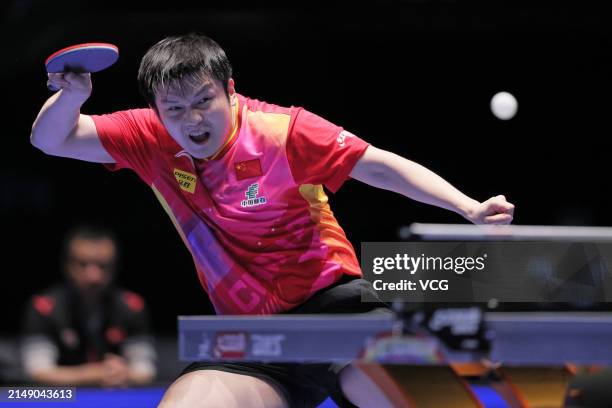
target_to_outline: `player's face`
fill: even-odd
[[[116,255],[116,249],[112,240],[106,238],[96,239],[88,239],[76,238],[70,244],[68,257],[66,266],[69,278],[84,296],[94,297],[102,292],[110,284],[114,270]]]
[[[192,78],[179,84],[171,84],[167,87],[161,88],[156,94],[155,100],[159,116],[163,124],[175,141],[193,157],[199,159],[207,158],[215,154],[223,145],[232,129],[235,119],[232,113],[232,105],[235,101],[234,81],[230,79],[228,83],[229,99],[220,80],[209,78],[203,78],[195,80]]]

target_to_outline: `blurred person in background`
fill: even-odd
[[[80,225],[69,232],[64,242],[62,265],[65,281],[34,296],[28,304],[23,323],[22,354],[23,367],[28,378],[37,383],[57,385],[93,385],[110,387],[149,384],[156,376],[156,354],[150,337],[148,312],[144,300],[139,295],[115,286],[114,281],[118,260],[118,245],[112,232],[100,226]]]

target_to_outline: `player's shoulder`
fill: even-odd
[[[60,285],[56,285],[33,295],[30,300],[30,305],[32,309],[42,316],[47,317],[58,314],[58,311],[63,310],[66,303],[68,294],[66,286]]]
[[[253,114],[255,113],[266,114],[295,115],[298,111],[302,109],[301,107],[293,106],[284,106],[279,104],[271,103],[248,97],[237,94],[239,102],[242,106],[246,106],[248,113]]]
[[[277,127],[281,124],[286,127],[290,134],[297,130],[297,133],[312,133],[317,134],[322,131],[330,130],[334,133],[339,133],[342,129],[337,125],[306,107],[292,105],[288,107],[278,105],[260,101],[256,99],[245,98],[245,103],[248,108],[248,121],[251,126],[263,128]]]
[[[161,125],[161,123],[157,115],[153,109],[149,108],[134,108],[132,109],[120,110],[99,115],[90,115],[97,127],[103,127],[115,125],[116,127],[118,125],[124,128],[131,128],[134,130],[145,130],[153,132],[158,130]]]
[[[130,117],[135,119],[144,120],[153,120],[157,116],[155,112],[152,108],[148,107],[143,107],[139,108],[135,108],[123,109],[111,112],[100,114],[90,116],[107,117],[117,116]]]
[[[122,288],[116,288],[112,291],[115,304],[124,312],[132,314],[138,314],[144,311],[146,307],[146,302],[142,296],[132,291]]]
[[[290,129],[296,117],[303,108],[293,106],[287,107],[258,100],[238,96],[242,106],[246,106],[246,110],[242,110],[242,114],[247,116],[243,119],[248,124],[248,128],[254,131],[254,133],[260,135],[273,144],[283,144]]]
[[[328,120],[310,110],[310,108],[297,105],[284,106],[266,102],[238,95],[241,105],[246,105],[249,114],[257,113],[266,114],[289,115],[294,121],[297,117],[302,122],[313,122],[317,123],[321,122],[330,123]]]

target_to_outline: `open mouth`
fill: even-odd
[[[197,144],[203,144],[207,142],[210,136],[210,132],[206,131],[205,132],[197,134],[189,134],[189,139],[193,142]]]

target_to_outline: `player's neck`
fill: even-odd
[[[237,136],[239,124],[239,104],[237,95],[234,93],[230,98],[231,120],[231,127],[230,129],[224,138],[224,142],[220,148],[212,155],[202,160],[205,161],[214,160],[222,156],[227,149],[233,142]]]

